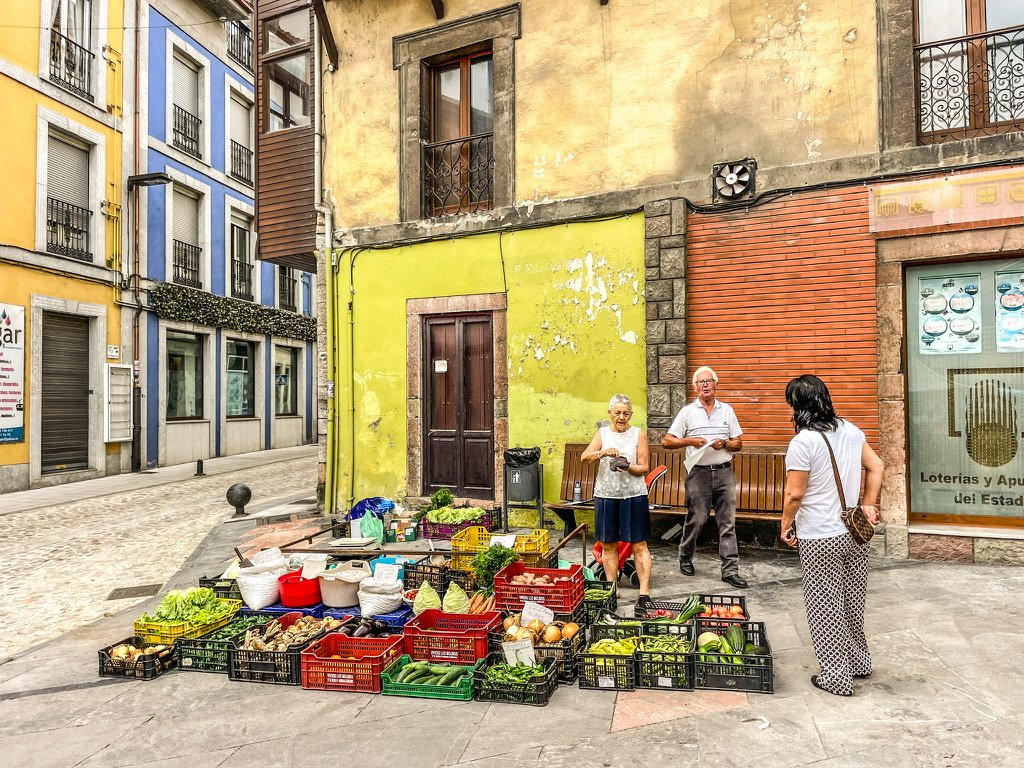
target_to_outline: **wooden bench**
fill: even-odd
[[[784,451],[774,449],[746,448],[733,456],[733,467],[737,480],[737,519],[777,521],[781,519],[785,481]],[[580,457],[587,444],[570,443],[565,445],[559,502],[543,505],[562,520],[566,533],[576,527],[575,514],[576,509],[593,510],[593,493],[597,470],[597,462],[584,464]],[[661,444],[651,444],[649,467],[664,465],[669,469],[652,488],[649,495],[652,514],[686,516],[685,481],[687,473],[684,464],[686,453],[685,449],[666,450]],[[574,504],[572,500],[576,481],[581,485],[581,497],[586,503]]]

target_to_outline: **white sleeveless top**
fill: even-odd
[[[624,470],[613,472],[610,468],[611,457],[604,457],[599,460],[598,472],[594,490],[595,497],[618,499],[623,499],[648,495],[644,478],[630,473]],[[639,427],[630,427],[626,432],[620,433],[614,431],[609,427],[602,427],[600,431],[601,449],[614,448],[618,450],[620,456],[627,458],[631,463],[636,463],[640,431]]]

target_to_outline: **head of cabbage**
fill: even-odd
[[[418,616],[424,611],[430,609],[438,609],[442,608],[441,599],[437,592],[428,581],[424,581],[420,586],[413,604],[413,613]]]
[[[447,613],[469,613],[469,598],[465,592],[458,583],[452,582],[449,586],[445,594],[442,605],[442,610]]]

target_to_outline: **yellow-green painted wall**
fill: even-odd
[[[376,495],[406,497],[409,392],[406,300],[419,298],[502,293],[507,297],[507,348],[509,445],[541,446],[547,500],[557,500],[564,442],[588,441],[607,414],[608,398],[620,391],[635,399],[634,425],[646,426],[644,321],[643,215],[636,214],[606,221],[545,227],[503,234],[489,234],[389,249],[342,252],[336,271],[334,328],[329,340],[336,343],[335,370],[327,375],[335,381],[335,421],[329,425],[328,443],[333,446],[334,495],[339,509],[351,500]],[[351,334],[354,365],[348,368],[349,264],[354,255]],[[350,481],[353,456],[355,460],[354,484]],[[354,454],[349,446],[354,430]]]
[[[756,156],[763,170],[874,153],[878,142],[876,4],[859,0],[804,2],[797,0],[681,0],[612,1],[603,6],[596,0],[520,0],[522,35],[515,43],[514,203],[561,199],[709,177],[712,163]],[[426,30],[509,5],[508,0],[461,0],[445,3],[445,18],[439,22],[426,1],[364,0],[326,3],[341,55],[340,66],[325,78],[324,129],[336,150],[327,155],[324,182],[331,190],[346,228],[391,223],[398,219],[399,115],[398,75],[393,68],[392,37]]]

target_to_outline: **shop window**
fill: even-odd
[[[275,376],[274,384],[275,398],[275,415],[296,415],[298,411],[297,406],[297,399],[298,387],[297,383],[298,365],[298,350],[294,348],[277,346],[275,350],[274,368]]]
[[[255,343],[246,341],[227,340],[227,372],[226,383],[227,417],[253,417],[255,413]]]
[[[906,279],[910,511],[910,521],[961,524],[1006,525],[1024,518],[1024,324],[1024,259],[991,262],[976,262],[908,268]]]
[[[204,336],[168,330],[166,341],[167,419],[203,419],[203,348]]]

